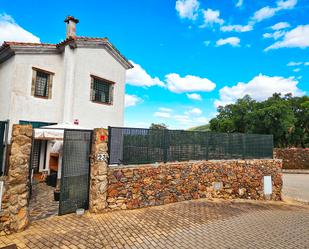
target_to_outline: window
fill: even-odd
[[[44,98],[51,98],[52,88],[52,79],[53,73],[43,70],[35,68],[33,68],[32,90],[32,96]]]
[[[95,76],[91,76],[91,101],[99,103],[108,104],[112,104],[113,102],[113,94],[114,82],[109,81]]]

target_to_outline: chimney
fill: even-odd
[[[75,38],[76,36],[76,24],[80,21],[72,16],[67,16],[65,20],[63,21],[67,23],[66,28],[66,36],[67,40],[69,38]]]

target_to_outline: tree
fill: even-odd
[[[265,101],[257,102],[246,96],[239,100],[234,104],[218,107],[218,116],[210,121],[210,127],[211,131],[222,132],[238,132],[247,133],[270,134],[274,135],[274,142],[276,147],[299,146],[305,147],[309,145],[309,96],[298,97],[294,97],[290,94],[283,95],[276,93]]]
[[[165,123],[158,124],[152,123],[149,128],[150,129],[162,130],[166,130],[167,129],[167,125],[163,124]]]

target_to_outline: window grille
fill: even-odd
[[[101,79],[94,77],[92,77],[91,92],[91,100],[94,102],[96,102],[108,104],[112,104],[113,86],[113,85],[111,82]]]
[[[39,71],[36,72],[35,90],[35,96],[42,97],[48,97],[49,88],[48,85],[49,78],[49,74]]]

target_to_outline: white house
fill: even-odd
[[[124,119],[125,83],[126,70],[133,67],[131,63],[111,44],[107,38],[76,37],[76,24],[80,21],[69,15],[65,20],[66,24],[66,39],[58,44],[10,42],[4,42],[0,49],[0,120],[9,120],[11,125],[18,123],[31,123],[35,126],[54,123],[71,123],[76,119],[81,126],[88,128],[115,126],[123,126]]]

